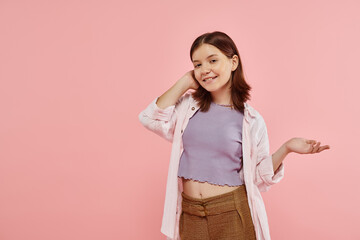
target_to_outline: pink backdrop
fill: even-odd
[[[172,86],[184,73],[192,68],[188,51],[194,39],[204,32],[219,30],[228,33],[238,45],[247,80],[253,88],[251,104],[262,114],[267,124],[272,154],[285,141],[292,137],[311,138],[330,145],[331,149],[315,155],[290,154],[285,160],[285,178],[263,195],[267,210],[272,238],[277,240],[330,239],[359,239],[360,196],[358,184],[360,163],[357,151],[360,132],[359,84],[360,28],[359,1],[320,1],[207,1],[127,1],[20,1],[1,0],[0,6],[0,240],[65,240],[165,239],[160,230],[171,144],[144,128],[138,120],[138,114],[155,98]]]

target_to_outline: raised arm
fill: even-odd
[[[177,109],[184,98],[184,93],[189,89],[195,89],[196,83],[193,77],[192,71],[189,71],[181,78],[169,89],[159,97],[156,97],[147,107],[147,108],[141,111],[138,117],[143,126],[160,136],[171,142],[172,142],[177,118]]]
[[[185,92],[189,89],[189,85],[187,80],[183,77],[184,78],[181,78],[170,88],[159,97],[158,97],[156,102],[155,102],[160,109],[166,109],[167,107],[175,105],[176,103]]]

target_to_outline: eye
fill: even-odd
[[[210,61],[214,62],[218,61],[214,59]]]
[[[197,68],[200,64],[198,64],[193,67]]]

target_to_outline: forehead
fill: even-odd
[[[221,57],[225,56],[218,48],[212,45],[208,44],[203,44],[194,51],[192,56],[193,62],[196,62],[204,60],[210,56],[213,55],[217,55],[215,56]]]

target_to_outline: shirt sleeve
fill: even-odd
[[[179,99],[174,105],[169,106],[164,109],[159,108],[156,103],[159,97],[156,97],[144,110],[139,113],[138,117],[141,123],[144,127],[170,142],[174,141],[173,140],[174,134],[177,118],[177,113],[179,105],[183,100],[186,95],[182,95]]]
[[[257,162],[255,176],[255,184],[257,185],[260,192],[264,192],[269,190],[272,185],[279,182],[284,176],[284,166],[283,161],[274,173],[272,157],[269,152],[269,140],[266,125],[264,121],[261,116],[263,124],[260,130],[260,134],[259,139],[257,143]]]

